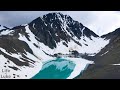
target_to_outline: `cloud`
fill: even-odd
[[[117,13],[112,11],[105,11],[101,12],[92,12],[94,17],[94,15],[98,17],[93,19],[94,21],[88,24],[87,26],[95,32],[100,35],[106,34],[113,31],[118,28],[120,27],[120,14]]]
[[[28,23],[35,19],[36,18],[48,13],[53,12],[58,12],[56,11],[0,11],[0,24],[11,27],[23,24]]]
[[[68,11],[67,13],[76,20],[82,23],[84,24],[82,25],[84,25],[96,33],[96,34],[101,35],[106,34],[113,31],[118,28],[120,27],[120,11],[81,11],[77,12],[79,11],[74,11],[70,12]]]
[[[84,25],[89,28],[97,34],[100,35],[102,35],[115,30],[115,29],[120,27],[120,12],[118,11],[0,11],[0,24],[3,25],[10,27],[11,27],[27,23],[31,22],[33,20],[38,17],[51,12],[60,12],[64,14],[70,15],[73,19],[80,22]]]

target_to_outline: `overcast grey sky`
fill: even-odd
[[[115,30],[115,29],[120,27],[120,15],[119,11],[0,11],[0,24],[3,25],[10,27],[16,26],[21,24],[25,24],[28,23],[38,17],[51,12],[60,12],[64,14],[70,15],[73,19],[78,21],[80,22],[87,27],[96,33],[96,34],[101,35],[102,35]]]

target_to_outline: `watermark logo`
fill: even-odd
[[[1,79],[9,79],[13,77],[10,75],[10,70],[8,69],[2,69],[1,73],[2,71],[2,74],[0,76]]]

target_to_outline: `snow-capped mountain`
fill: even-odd
[[[4,26],[0,25],[0,30],[5,29]]]
[[[3,30],[2,26],[1,28],[0,35],[0,68],[3,69],[7,68],[11,69],[11,75],[16,75],[16,77],[10,77],[13,78],[30,78],[37,73],[41,68],[43,63],[41,63],[54,58],[55,58],[55,54],[59,54],[66,55],[70,54],[71,51],[77,51],[77,53],[81,53],[84,54],[86,53],[93,56],[100,52],[102,48],[103,48],[109,43],[109,39],[102,38],[100,37],[91,30],[86,27],[77,21],[73,20],[70,16],[61,14],[62,13],[51,13],[47,14],[42,16],[44,17],[39,17],[31,22],[27,24],[19,26],[14,27],[11,29],[7,28]],[[1,72],[0,72],[2,75],[2,70]]]
[[[11,29],[5,26],[0,25],[0,30],[7,29]]]
[[[92,31],[77,21],[74,21],[70,16],[61,14],[62,13],[50,13],[48,14],[43,16],[36,19],[27,25],[30,25],[28,26],[32,33],[36,36],[37,40],[41,42],[45,45],[49,47],[50,50],[44,50],[48,53],[50,54],[61,53],[65,53],[63,54],[69,53],[70,50],[75,50],[79,52],[80,53],[96,53],[107,44],[110,42],[101,38]],[[90,48],[94,48],[94,52],[92,49]],[[96,47],[97,44],[97,49]]]

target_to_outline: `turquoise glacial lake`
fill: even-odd
[[[52,60],[44,63],[42,68],[39,72],[39,73],[35,75],[32,79],[65,79],[70,76],[70,75],[74,69],[75,67],[75,63],[74,63],[71,61],[65,59],[59,58],[55,59],[57,60]]]

